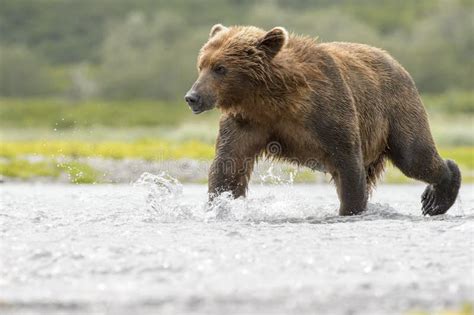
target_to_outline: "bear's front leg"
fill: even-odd
[[[368,197],[366,174],[362,162],[358,159],[345,160],[345,163],[339,166],[333,175],[336,184],[340,202],[339,214],[344,216],[349,215],[355,215],[360,213],[366,209]]]
[[[248,184],[253,167],[255,159],[250,159],[246,160],[237,155],[229,156],[223,158],[218,155],[214,160],[210,168],[209,175],[209,182],[208,186],[209,200],[211,201],[223,192],[230,192],[234,199],[245,195],[247,190]]]
[[[263,151],[267,139],[264,132],[256,127],[243,121],[237,120],[236,118],[227,116],[221,119],[219,133],[216,145],[216,155],[209,171],[208,186],[209,200],[211,201],[217,196],[224,192],[230,192],[234,198],[245,196],[247,189],[251,173],[253,169],[256,158]]]

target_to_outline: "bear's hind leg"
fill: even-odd
[[[450,207],[454,204],[461,184],[461,174],[458,167],[455,162],[448,160],[444,161],[439,155],[432,140],[429,130],[426,129],[414,134],[416,138],[406,138],[400,137],[400,134],[392,135],[392,139],[389,143],[389,156],[393,163],[397,167],[408,177],[423,181],[429,184],[422,195],[421,199],[423,215],[427,214],[431,216],[446,213]]]

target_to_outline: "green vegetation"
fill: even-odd
[[[77,162],[75,161],[70,162],[57,164],[56,163],[57,168],[66,172],[71,183],[78,184],[89,184],[98,182],[98,178],[97,173],[93,168],[86,164]]]
[[[0,124],[4,127],[47,127],[59,129],[66,129],[76,127],[98,125],[113,127],[140,126],[174,125],[191,116],[189,111],[184,102],[178,103],[151,101],[127,101],[115,102],[107,101],[85,102],[69,102],[64,100],[46,99],[0,99]]]
[[[433,95],[428,94],[423,96],[423,101],[425,105],[431,112],[436,113],[441,113],[444,115],[451,115],[459,113],[460,114],[474,115],[474,90],[466,91],[456,91],[452,90],[445,93]]]
[[[206,160],[212,159],[214,155],[214,145],[197,141],[176,142],[172,142],[164,140],[151,139],[131,142],[102,142],[66,141],[27,141],[1,142],[0,156],[7,158],[14,158],[19,156],[32,155],[51,157],[59,157],[63,156],[78,157],[97,157],[117,159],[130,158],[136,158],[148,160],[169,160],[187,158],[191,159]],[[440,149],[440,153],[443,157],[456,160],[460,167],[474,169],[474,147],[454,147]]]
[[[6,161],[0,161],[0,175],[24,180],[33,179],[37,177],[58,178],[63,172],[67,175],[70,182],[77,184],[89,184],[98,182],[97,177],[98,179],[97,173],[93,168],[86,164],[77,162],[57,163],[53,158],[45,161],[33,162],[20,158],[14,158]]]
[[[27,179],[35,177],[52,177],[54,178],[60,176],[60,170],[56,167],[54,163],[50,161],[30,162],[24,159],[12,159],[0,162],[0,175],[11,177],[23,179]]]
[[[132,142],[99,142],[95,143],[91,142],[75,141],[31,141],[1,142],[0,156],[8,158],[14,158],[19,156],[32,155],[43,156],[53,158],[65,156],[72,157],[98,157],[115,159],[132,158],[136,158],[148,160],[169,160],[185,158],[194,159],[211,159],[214,155],[214,146],[197,141],[188,141],[180,143],[154,139],[152,140],[143,140]]]

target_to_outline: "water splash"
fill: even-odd
[[[277,222],[282,220],[300,218],[324,214],[328,209],[315,208],[311,202],[296,193],[292,188],[293,184],[292,177],[288,180],[275,176],[270,168],[266,178],[279,186],[286,186],[289,193],[284,195],[278,194],[269,185],[268,190],[255,195],[250,191],[248,197],[234,199],[230,193],[224,193],[214,199],[212,203],[207,202],[207,196],[203,191],[202,202],[191,201],[183,195],[183,185],[176,179],[164,172],[157,174],[145,173],[132,185],[145,189],[145,210],[148,215],[145,221],[162,222],[180,220],[184,219],[209,222],[216,221],[272,222]]]
[[[146,210],[150,215],[149,220],[158,219],[176,219],[193,217],[189,208],[179,202],[181,196],[183,192],[183,186],[179,181],[163,171],[156,175],[146,172],[141,175],[139,179],[132,184],[136,187],[141,187],[146,189]]]
[[[135,187],[145,188],[145,210],[147,214],[145,222],[169,222],[179,220],[191,220],[208,222],[225,221],[233,221],[257,223],[274,223],[289,222],[300,223],[304,222],[313,223],[321,223],[327,219],[331,222],[341,220],[336,211],[337,207],[336,200],[326,201],[324,196],[320,197],[300,191],[293,186],[292,176],[288,179],[274,174],[271,166],[263,178],[265,182],[274,184],[254,195],[251,190],[246,198],[240,198],[234,199],[230,193],[224,193],[215,198],[212,202],[208,202],[206,197],[200,202],[191,202],[183,194],[183,185],[175,178],[164,172],[157,174],[143,173],[134,184]],[[280,187],[285,186],[286,194],[276,193],[275,185]],[[376,206],[377,209],[386,209],[388,206]],[[369,217],[374,214],[371,210]],[[318,205],[314,206],[316,200]]]
[[[338,215],[339,202],[336,194],[320,193],[319,189],[327,191],[327,186],[306,186],[294,185],[292,181],[283,179],[274,174],[271,167],[268,171],[266,179],[271,181],[275,185],[263,185],[257,186],[254,192],[251,186],[247,197],[234,199],[230,193],[224,193],[214,199],[211,203],[207,201],[207,194],[205,190],[192,198],[183,192],[183,185],[176,179],[164,172],[157,174],[145,173],[134,183],[135,187],[144,188],[145,206],[143,207],[146,215],[142,220],[146,222],[173,222],[185,220],[200,222],[216,222],[220,221],[233,222],[265,223],[276,224],[288,222],[295,223],[327,224],[362,221],[393,220],[405,221],[442,220],[453,217],[426,218],[418,214],[408,213],[392,207],[385,203],[369,203],[366,211],[357,216],[349,217],[342,217]]]
[[[272,162],[266,171],[266,172],[260,175],[259,176],[261,184],[270,184],[285,185],[289,185],[289,186],[293,185],[295,176],[297,175],[297,170],[291,171],[289,171],[288,175],[287,173],[288,177],[283,176],[283,174],[276,175],[275,170],[275,166]]]
[[[215,198],[212,203],[208,203],[203,207],[206,212],[206,216],[205,214],[206,221],[225,220],[236,220],[232,210],[235,206],[241,199],[234,200],[230,192],[226,192]]]

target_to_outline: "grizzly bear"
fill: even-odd
[[[245,196],[254,164],[261,154],[330,173],[335,183],[340,203],[339,215],[356,215],[366,208],[368,196],[384,169],[384,163],[387,158],[407,176],[429,184],[422,195],[422,210],[424,215],[437,215],[445,213],[455,202],[461,182],[461,174],[456,164],[450,160],[445,161],[439,156],[430,132],[427,115],[413,80],[406,70],[385,51],[362,44],[341,42],[321,43],[306,36],[290,35],[283,27],[276,27],[267,32],[259,28],[248,26],[225,27],[219,23],[212,27],[208,40],[200,51],[198,59],[198,78],[186,95],[185,100],[195,114],[217,107],[221,110],[220,126],[216,146],[216,155],[209,172],[209,201],[224,192],[230,192],[234,198]]]

